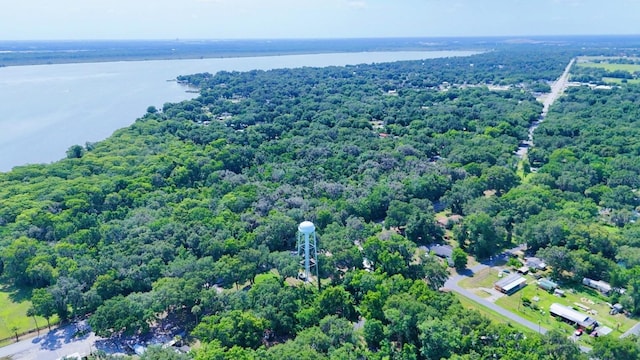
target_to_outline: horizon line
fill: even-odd
[[[352,37],[268,37],[253,38],[251,37],[243,38],[183,38],[179,37],[173,38],[88,38],[66,39],[59,38],[51,39],[42,38],[38,39],[0,39],[0,42],[52,42],[109,41],[113,42],[118,41],[218,41],[222,42],[229,41],[299,41],[352,40],[401,39],[485,39],[489,38],[498,39],[521,38],[537,38],[598,37],[640,37],[640,33],[627,33],[623,34],[550,34],[542,35],[538,34],[502,35],[452,35],[430,36],[390,36]]]

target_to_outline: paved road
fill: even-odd
[[[545,119],[551,105],[561,96],[568,86],[570,71],[576,60],[574,57],[566,67],[562,75],[552,84],[550,93],[545,98],[543,102],[543,109],[541,114],[539,120],[532,123],[528,130],[528,138],[518,149],[516,153],[518,157],[522,159],[527,155],[529,148],[534,146],[533,137],[534,132],[542,121]]]
[[[543,110],[541,116],[542,118],[546,117],[550,107],[564,91],[568,87],[570,69],[577,59],[572,59],[567,66],[564,71],[562,75],[552,85],[550,94],[546,97],[543,103]]]
[[[449,278],[444,284],[444,288],[455,292],[469,299],[490,309],[511,320],[527,327],[534,331],[539,332],[543,334],[547,332],[547,329],[536,323],[531,322],[489,301],[459,286],[458,282],[467,276],[464,275],[456,275]],[[476,273],[484,269],[489,268],[489,266],[484,264],[478,264],[470,269],[472,273]]]
[[[81,337],[75,337],[77,329],[75,324],[65,326],[55,329],[41,336],[25,340],[9,345],[0,348],[0,358],[8,358],[14,360],[55,360],[71,354],[77,353],[81,355],[88,355],[98,339],[93,333],[89,333]]]
[[[545,334],[548,330],[539,324],[531,322],[485,299],[459,286],[458,282],[468,276],[457,274],[459,275],[452,276],[445,282],[444,289],[448,289],[457,293],[485,307],[490,309],[511,320],[542,334]],[[469,269],[472,275],[493,265],[492,261],[488,264],[479,264]],[[585,353],[591,351],[591,348],[585,346],[579,345],[580,350]]]
[[[620,338],[624,338],[629,336],[632,335],[640,335],[640,322],[639,322],[630,329],[621,335]]]

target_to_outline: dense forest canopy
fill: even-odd
[[[583,359],[576,346],[554,331],[541,337],[496,324],[461,306],[452,294],[438,292],[448,275],[440,262],[429,256],[418,256],[417,246],[444,242],[444,229],[435,222],[435,213],[445,209],[464,217],[451,232],[461,249],[479,258],[490,257],[506,247],[525,242],[553,265],[556,276],[574,282],[587,275],[629,289],[619,300],[636,313],[640,312],[640,229],[637,224],[640,148],[638,141],[640,86],[627,85],[604,91],[582,87],[570,89],[536,131],[529,159],[535,173],[514,154],[543,109],[534,95],[558,77],[580,48],[517,45],[472,56],[385,64],[188,75],[178,79],[202,88],[199,98],[149,109],[146,114],[105,141],[70,147],[66,159],[50,165],[28,165],[0,175],[0,270],[3,280],[33,290],[34,309],[43,316],[59,315],[63,319],[91,314],[90,323],[100,336],[145,332],[157,317],[176,316],[204,344],[195,358],[318,359],[326,358]],[[298,284],[299,258],[293,255],[298,222],[313,220],[319,233],[321,291]],[[352,325],[365,318],[362,330]]]

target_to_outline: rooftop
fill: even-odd
[[[553,303],[550,307],[550,313],[560,316],[566,319],[576,323],[581,326],[588,327],[596,323],[595,319],[590,318],[588,315],[584,314],[566,306],[557,303]]]
[[[512,274],[500,280],[495,283],[495,286],[501,288],[506,291],[508,291],[512,289],[517,286],[521,285],[524,282],[526,282],[526,279],[518,274]]]
[[[449,258],[452,257],[453,248],[452,247],[448,245],[444,245],[436,244],[437,245],[433,245],[428,248],[430,252],[432,252],[437,256],[445,258]]]

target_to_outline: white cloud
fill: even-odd
[[[573,7],[578,7],[584,4],[583,0],[554,0],[554,3],[566,4]]]
[[[347,5],[352,8],[359,9],[363,9],[367,7],[367,3],[365,1],[359,0],[354,0],[350,1],[347,1]]]

